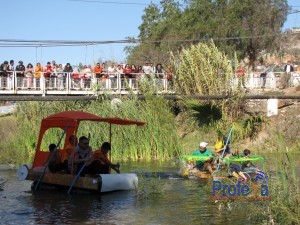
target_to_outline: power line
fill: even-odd
[[[104,41],[79,41],[57,40],[30,40],[8,39],[0,39],[0,47],[56,47],[79,46],[95,45],[112,44],[130,44],[153,43],[158,43],[181,42],[186,42],[207,41],[211,40],[216,41],[239,40],[245,39],[262,38],[280,36],[299,35],[299,33],[296,32],[292,33],[269,34],[263,35],[248,36],[224,37],[201,38],[187,39],[170,39],[160,40],[138,39],[112,40]]]
[[[112,4],[127,5],[135,5],[148,6],[152,4],[153,5],[158,5],[160,4],[149,3],[151,4],[146,3],[142,3],[126,2],[110,1],[106,1],[90,0],[69,0],[67,1],[80,2],[96,3],[107,4]]]
[[[67,1],[76,2],[82,2],[91,3],[108,4],[125,5],[130,5],[147,6],[154,5],[161,6],[161,4],[159,3],[153,3],[151,0],[151,3],[146,3],[130,2],[125,2],[113,1],[109,1],[93,0],[69,0]],[[183,3],[177,4],[180,6],[187,6],[188,4]]]
[[[292,14],[299,13],[300,11],[300,10],[294,10],[292,11],[291,11],[287,14]]]

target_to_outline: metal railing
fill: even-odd
[[[141,74],[131,74],[131,78],[129,78],[125,75],[121,74],[101,74],[96,76],[96,73],[85,74],[71,73],[64,73],[58,77],[54,72],[50,77],[45,77],[43,72],[39,73],[42,75],[40,78],[34,77],[21,77],[17,76],[15,70],[12,75],[4,77],[5,76],[0,77],[0,94],[39,94],[43,95],[52,94],[82,94],[107,93],[111,92],[117,94],[117,93],[124,94],[129,91],[133,92],[138,92],[139,87],[142,82],[147,82],[156,87],[158,91],[162,92],[167,91],[171,91],[171,80],[166,78],[165,74],[158,74],[148,75],[140,73]]]
[[[173,83],[172,79],[168,79],[167,74],[145,74],[143,73],[133,74],[129,77],[123,74],[99,74],[91,73],[87,74],[69,73],[57,74],[53,73],[50,77],[45,77],[41,71],[41,78],[33,77],[21,77],[17,76],[15,70],[10,76],[0,76],[0,94],[16,94],[55,95],[62,95],[66,94],[69,95],[100,94],[104,93],[121,94],[125,94],[129,92],[138,93],[140,86],[143,82],[148,82],[148,84],[154,86],[160,93],[173,93],[172,85]],[[282,73],[275,73],[271,72],[267,73],[266,77],[261,77],[259,72],[251,72],[253,73],[244,74],[243,76],[233,75],[231,82],[232,87],[237,87],[239,86],[251,89],[259,89],[264,88],[274,90],[281,87],[282,82],[287,74],[289,79],[287,81],[289,87],[300,85],[300,73],[295,72],[290,74]]]

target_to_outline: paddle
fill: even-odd
[[[82,166],[78,173],[77,174],[74,178],[67,193],[68,194],[70,194],[72,189],[74,185],[78,179],[80,175],[84,169],[86,165],[86,161]],[[88,143],[90,140],[90,132],[88,135]]]
[[[119,161],[116,165],[115,163],[115,170],[119,175],[120,173],[120,164]]]
[[[0,191],[4,185],[8,180],[5,180],[1,178],[0,181]]]
[[[230,140],[233,129],[234,128],[231,128],[226,140],[225,146],[224,147],[224,151],[223,149],[221,158],[225,157],[224,156],[225,151],[229,141]],[[217,170],[215,171],[219,171],[220,166],[221,164],[219,159],[219,161],[217,166]]]
[[[69,128],[69,125],[67,125],[64,130],[56,146],[56,149],[53,150],[47,162],[39,179],[34,189],[35,192],[37,190],[39,185],[43,178],[45,174],[46,170],[47,169],[50,162],[53,157],[56,150],[57,150],[57,146],[59,146],[62,140],[62,139],[66,133]]]

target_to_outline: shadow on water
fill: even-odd
[[[2,191],[0,191],[0,198],[1,204],[0,213],[1,223],[6,224],[246,224],[256,224],[247,219],[247,206],[245,202],[245,209],[229,209],[227,206],[219,210],[220,204],[210,200],[211,192],[206,186],[210,180],[167,179],[169,174],[175,174],[178,170],[178,165],[171,163],[160,163],[128,162],[121,165],[122,172],[138,172],[148,173],[154,171],[161,175],[167,174],[166,179],[154,178],[146,178],[149,179],[156,179],[158,184],[163,190],[162,194],[146,199],[138,198],[135,191],[130,191],[116,192],[105,194],[75,194],[70,196],[63,192],[57,192],[41,191],[34,193],[30,192],[31,181],[18,181],[16,175],[16,171],[0,171],[0,178],[7,179]]]

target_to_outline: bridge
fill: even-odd
[[[95,74],[91,73],[87,78],[85,75],[73,76],[76,74],[70,73],[65,73],[60,77],[54,74],[50,77],[44,77],[43,72],[40,78],[36,77],[18,77],[14,71],[10,76],[4,77],[0,77],[0,101],[43,101],[66,100],[90,100],[97,99],[100,95],[115,96],[126,95],[130,93],[138,95],[140,90],[142,81],[149,82],[150,85],[156,88],[159,94],[163,94],[167,99],[176,99],[180,98],[173,90],[173,81],[167,78],[166,74],[153,75],[135,74],[134,78],[126,78],[118,74],[102,76],[102,78],[96,78]],[[252,92],[258,92],[264,90],[278,90],[280,83],[280,74],[273,73],[269,73],[264,82],[260,77],[260,73],[247,73],[243,81],[245,87]],[[272,98],[283,99],[299,99],[299,96],[273,95],[254,95],[252,94],[245,97],[249,99],[268,99]],[[289,86],[296,86],[300,85],[300,74],[293,73],[289,82]],[[233,96],[189,96],[193,98],[204,99],[221,99],[235,97]],[[231,80],[232,87],[237,87],[241,82],[241,78],[233,76]],[[143,98],[143,96],[138,97]]]

